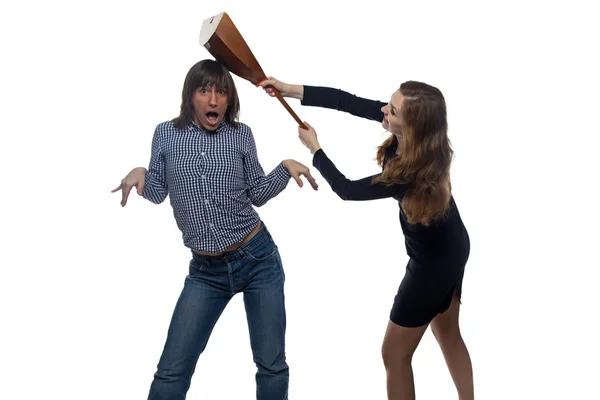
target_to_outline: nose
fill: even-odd
[[[215,90],[210,91],[209,104],[211,106],[216,106],[217,104],[217,95]]]

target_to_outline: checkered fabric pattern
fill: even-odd
[[[216,131],[208,131],[191,122],[185,130],[176,129],[172,121],[158,124],[154,133],[150,163],[146,176],[143,197],[156,204],[161,204],[169,195],[177,225],[182,233],[184,244],[189,248],[207,252],[219,252],[231,245],[242,241],[261,219],[253,206],[260,207],[284,190],[291,177],[281,163],[266,176],[258,159],[255,141],[250,127],[242,123],[233,126],[223,121]]]

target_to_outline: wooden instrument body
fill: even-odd
[[[227,13],[224,12],[211,17],[203,21],[200,34],[200,44],[207,49],[210,54],[219,62],[225,66],[229,71],[255,85],[268,78],[242,36]],[[302,128],[306,129],[305,125],[298,117],[278,91],[273,87],[275,95],[285,108]]]

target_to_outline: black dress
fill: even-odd
[[[451,197],[448,211],[444,217],[433,222],[427,227],[421,224],[410,224],[401,206],[399,210],[400,223],[405,239],[405,245],[409,260],[404,277],[395,298],[390,315],[392,322],[405,327],[418,327],[429,323],[437,314],[447,310],[454,294],[461,298],[464,269],[469,256],[470,244],[468,233],[462,221],[453,197]],[[374,175],[357,180],[348,180],[321,149],[314,154],[313,164],[337,195],[344,200],[359,201],[393,198],[397,200],[399,205],[410,184],[398,184],[388,187],[381,183],[371,184]],[[381,122],[383,118],[382,108],[387,103],[361,98],[344,91],[326,87],[304,86],[304,95],[302,105],[323,107],[350,113],[356,116]],[[385,162],[395,155],[395,148],[385,156]]]

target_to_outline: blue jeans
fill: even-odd
[[[199,357],[205,348],[214,326],[228,303],[236,293],[243,292],[253,358],[257,367],[256,380],[256,395],[258,400],[287,400],[289,376],[285,353],[286,314],[284,304],[284,283],[285,277],[279,252],[267,228],[263,226],[256,235],[239,249],[221,256],[202,256],[193,252],[188,275],[173,314],[164,348],[150,390],[148,400],[176,400],[185,399]]]

